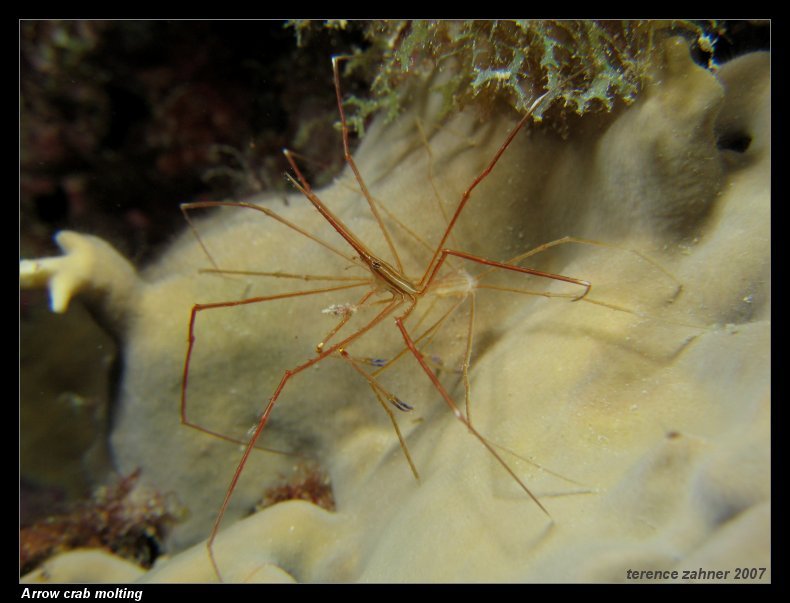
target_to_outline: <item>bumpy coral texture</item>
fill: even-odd
[[[317,459],[331,478],[337,510],[330,512],[306,501],[284,501],[241,520],[269,487],[282,481],[301,457],[254,452],[232,499],[214,550],[225,581],[627,581],[627,569],[722,569],[765,566],[770,580],[770,350],[770,111],[768,55],[760,52],[734,60],[714,75],[692,63],[684,42],[667,42],[651,83],[635,104],[610,117],[597,115],[563,141],[547,128],[522,132],[474,195],[446,246],[500,261],[563,236],[584,237],[608,244],[563,243],[522,263],[594,283],[588,299],[570,302],[578,288],[550,280],[486,270],[475,262],[453,261],[435,307],[464,298],[458,281],[470,282],[475,301],[468,416],[547,509],[545,514],[452,414],[412,357],[381,373],[380,381],[415,409],[409,413],[394,411],[421,479],[413,479],[391,424],[365,381],[341,358],[329,358],[288,383],[260,445]],[[159,263],[136,280],[124,313],[125,364],[113,445],[120,471],[142,467],[141,478],[161,491],[174,490],[192,514],[170,539],[173,550],[196,544],[141,577],[153,581],[214,580],[204,543],[241,453],[238,446],[181,426],[178,409],[189,310],[193,304],[325,286],[320,281],[197,272],[212,265],[188,232]],[[364,289],[199,313],[188,393],[189,416],[212,429],[244,439],[285,370],[305,360],[338,320],[327,307],[357,302]],[[388,208],[384,215],[409,275],[419,277],[458,198],[503,141],[513,122],[504,118],[483,124],[464,114],[437,128],[429,120],[434,107],[428,97],[393,124],[372,127],[356,157],[373,196]],[[198,220],[197,228],[219,268],[319,274],[359,275],[318,244],[251,210],[234,207]],[[425,347],[426,356],[465,413],[463,365],[469,328],[470,295]],[[370,246],[391,260],[350,172],[318,195]],[[257,200],[340,248],[344,244],[300,195]],[[390,319],[348,349],[356,358],[390,359],[404,347]],[[65,577],[54,559],[49,572],[64,580],[86,578],[75,562]],[[49,269],[45,259],[25,268],[40,283]],[[97,275],[107,251],[97,243],[91,252]],[[111,314],[123,311],[123,299],[109,296]],[[406,324],[419,334],[434,320],[417,326],[417,313]],[[512,290],[553,293],[554,298]]]

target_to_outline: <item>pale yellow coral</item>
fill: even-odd
[[[144,576],[144,570],[135,564],[112,555],[103,551],[92,549],[85,549],[72,551],[55,557],[24,577],[22,582],[27,584],[46,583],[123,583],[132,582]]]
[[[131,313],[136,301],[138,279],[133,266],[105,241],[98,237],[67,231],[60,231],[55,240],[64,252],[63,256],[20,261],[20,286],[26,288],[45,287],[49,289],[52,311],[58,313],[65,312],[72,298],[78,294],[96,300],[102,311],[110,320],[120,322]]]

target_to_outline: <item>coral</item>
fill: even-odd
[[[404,84],[420,80],[437,69],[450,71],[449,77],[434,86],[443,97],[442,117],[472,103],[487,115],[501,100],[523,114],[543,90],[550,90],[562,102],[552,105],[552,119],[557,127],[563,126],[565,114],[579,114],[612,109],[616,102],[632,103],[647,80],[655,47],[668,37],[682,33],[711,49],[715,40],[700,24],[684,21],[582,21],[508,20],[468,21],[425,20],[401,21],[388,20],[357,23],[371,44],[369,48],[354,53],[349,59],[347,72],[360,68],[375,72],[368,96],[350,96],[348,104],[356,108],[350,119],[351,126],[363,135],[365,120],[371,115],[384,112],[391,120],[400,112],[404,97]],[[300,43],[316,22],[291,21]],[[349,23],[333,23],[323,24],[328,28],[351,27]],[[534,112],[535,120],[543,119],[544,106]]]
[[[99,548],[113,552],[144,567],[149,567],[158,555],[160,544],[168,528],[176,519],[177,512],[173,504],[160,495],[138,485],[139,471],[119,480],[114,484],[97,489],[90,500],[74,508],[67,514],[52,516],[21,529],[20,536],[20,571],[26,574],[56,553],[77,548]]]
[[[118,584],[132,582],[144,575],[145,570],[136,564],[117,557],[99,549],[90,549],[71,551],[57,556],[50,562],[45,562],[42,567],[29,573],[22,579],[22,583],[110,583]]]
[[[36,260],[21,260],[20,265],[20,284],[24,287],[40,287],[46,285],[50,294],[51,311],[58,313],[65,312],[71,299],[78,294],[90,297],[98,297],[100,301],[96,304],[102,308],[110,321],[117,324],[136,301],[136,291],[140,285],[134,268],[102,239],[63,231],[56,236],[57,243],[66,254],[59,257]],[[96,257],[102,258],[100,269],[95,268]]]
[[[328,476],[324,474],[314,467],[304,467],[299,471],[297,471],[291,479],[281,484],[273,486],[267,489],[261,502],[256,506],[255,510],[259,511],[278,503],[291,500],[304,500],[330,511],[335,511],[335,503]]]
[[[632,106],[590,116],[564,140],[549,128],[534,127],[517,138],[472,198],[447,245],[502,261],[566,234],[603,241],[609,246],[566,244],[529,258],[524,264],[592,281],[590,300],[577,302],[503,292],[514,289],[568,295],[562,284],[490,275],[499,290],[477,289],[470,419],[493,442],[550,513],[549,519],[452,415],[414,363],[403,362],[381,376],[414,411],[397,416],[422,480],[413,480],[391,425],[363,380],[338,358],[329,358],[290,384],[263,435],[262,446],[289,454],[253,453],[231,501],[215,552],[225,580],[376,581],[623,581],[628,568],[685,568],[701,563],[725,567],[738,564],[769,567],[769,391],[770,295],[769,232],[770,104],[767,54],[749,55],[722,67],[718,77],[691,62],[686,43],[672,38],[657,51],[646,88]],[[212,265],[191,233],[184,234],[160,260],[142,273],[124,310],[125,366],[112,442],[119,467],[144,466],[142,479],[174,489],[192,513],[167,543],[175,551],[207,537],[239,456],[239,447],[179,425],[178,408],[189,312],[192,305],[312,287],[311,282],[199,271]],[[458,198],[498,149],[514,122],[504,115],[481,124],[473,111],[437,123],[444,100],[427,94],[415,100],[396,122],[375,121],[355,156],[374,197],[382,200],[409,275],[418,274]],[[356,301],[359,293],[259,304],[200,313],[189,379],[189,414],[195,422],[242,440],[285,370],[303,361],[338,320],[325,309]],[[315,275],[345,273],[345,264],[281,225],[244,209],[228,208],[194,221],[217,267],[240,271],[267,270]],[[317,459],[330,476],[336,512],[305,501],[280,502],[244,519],[260,496],[294,465],[294,455]],[[319,195],[370,247],[384,247],[348,172]],[[464,397],[462,378],[456,373],[468,316],[460,316],[426,347],[456,400]],[[203,543],[154,567],[146,581],[209,580],[215,578]],[[303,198],[257,197],[256,201],[337,245],[343,244]],[[403,347],[396,331],[388,323],[350,350],[361,359],[393,359]],[[93,279],[105,282],[117,252],[93,244]]]

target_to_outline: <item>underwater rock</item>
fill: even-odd
[[[770,475],[770,138],[769,55],[760,52],[733,60],[714,75],[691,62],[685,42],[668,41],[653,81],[637,102],[563,139],[546,127],[522,132],[473,195],[446,246],[500,262],[565,235],[597,240],[604,244],[566,243],[526,259],[522,264],[593,283],[589,297],[570,303],[581,291],[566,283],[497,271],[490,276],[491,290],[470,279],[475,301],[470,406],[464,407],[463,363],[467,348],[468,313],[454,313],[422,349],[454,398],[547,510],[540,509],[452,413],[411,356],[381,374],[380,382],[415,409],[396,416],[421,479],[414,480],[389,420],[365,381],[345,361],[331,356],[293,379],[280,397],[259,446],[289,454],[254,452],[242,475],[213,550],[225,580],[326,581],[626,581],[626,570],[729,569],[735,564],[769,567]],[[119,472],[142,468],[141,479],[161,491],[174,491],[192,514],[171,536],[170,550],[180,550],[208,537],[241,453],[240,446],[180,425],[179,402],[191,306],[336,285],[281,275],[359,275],[323,246],[264,216],[237,206],[193,220],[215,266],[226,271],[279,271],[279,278],[199,271],[213,266],[191,232],[187,231],[156,264],[122,286],[134,294],[113,297],[112,314],[123,308],[124,371],[111,443]],[[339,292],[198,312],[187,394],[189,417],[206,428],[243,441],[286,370],[306,361],[339,320],[327,308],[357,302],[364,290]],[[381,206],[407,274],[419,279],[457,201],[501,145],[513,123],[504,118],[483,124],[465,113],[436,128],[429,99],[391,124],[374,124],[355,157],[366,183]],[[241,521],[268,489],[297,470],[304,457],[320,464],[331,478],[336,512],[302,501],[281,502]],[[319,196],[369,247],[391,260],[349,170]],[[348,248],[300,194],[255,200],[333,246]],[[204,543],[153,567],[145,581],[214,580]],[[390,318],[348,349],[374,366],[398,356],[404,343]],[[90,245],[91,273],[79,282],[83,291],[106,281],[123,260],[107,247]],[[445,311],[426,307],[408,320],[417,335]],[[480,264],[453,260],[459,280],[486,272]],[[50,259],[24,265],[32,285],[52,266]],[[375,306],[356,312],[348,332],[374,317]],[[461,289],[448,278],[447,292],[436,305],[455,303]],[[55,286],[54,309],[67,302]]]

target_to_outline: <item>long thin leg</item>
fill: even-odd
[[[334,254],[339,256],[353,264],[358,264],[358,260],[310,233],[271,210],[266,207],[246,202],[236,201],[201,201],[181,204],[180,208],[186,220],[192,229],[200,245],[216,269],[221,272],[215,261],[205,245],[189,215],[189,211],[196,209],[218,207],[236,207],[249,209],[260,212],[284,225],[289,228],[324,247]]]
[[[566,236],[559,239],[542,244],[528,251],[507,260],[506,264],[515,264],[527,258],[538,254],[557,246],[569,244],[576,244],[617,250],[631,253],[652,266],[677,284],[678,288],[677,296],[682,288],[682,285],[678,279],[658,262],[646,255],[634,249],[584,238]]]
[[[361,277],[330,275],[323,275],[295,273],[289,273],[281,271],[234,270],[230,269],[204,268],[197,271],[202,274],[212,274],[242,276],[248,276],[271,277],[283,279],[301,280],[306,282],[313,281],[344,282],[354,282],[366,284],[372,284],[372,279],[368,277]]]
[[[456,250],[443,249],[439,255],[439,259],[431,272],[429,277],[422,290],[427,289],[438,273],[445,260],[449,256],[453,256],[495,268],[499,268],[530,275],[566,282],[584,287],[584,292],[572,300],[577,301],[582,299],[588,295],[593,285],[587,281],[566,276],[523,267],[501,262],[491,260]]]
[[[201,311],[233,307],[258,303],[275,300],[320,294],[328,292],[344,290],[366,285],[368,283],[357,283],[349,285],[317,289],[299,292],[292,292],[268,296],[256,297],[242,300],[207,304],[196,304],[191,310],[188,331],[188,345],[184,363],[184,369],[182,374],[181,397],[181,404],[180,408],[182,424],[229,442],[245,444],[247,440],[240,440],[210,429],[192,421],[187,414],[187,397],[189,373],[192,355],[196,341],[195,328],[197,316]]]
[[[426,287],[436,275],[444,260],[448,256],[455,256],[470,261],[488,266],[492,269],[505,269],[524,274],[558,280],[581,286],[585,288],[582,294],[573,299],[573,301],[581,300],[587,296],[592,286],[589,282],[565,276],[489,260],[463,252],[444,249]],[[474,319],[474,291],[471,298],[470,324],[467,339],[467,346],[463,370],[464,379],[466,412],[466,422],[471,426],[470,411],[470,386],[468,376],[468,371],[471,349],[472,326]]]
[[[458,308],[463,302],[463,298],[452,306],[418,336],[414,340],[415,344],[423,347],[428,345],[444,323]],[[377,369],[371,373],[374,378],[390,368],[401,359],[409,353],[408,348],[404,346],[398,353],[379,365]]]
[[[475,295],[473,291],[469,297],[470,306],[469,318],[466,341],[466,346],[462,368],[462,372],[465,392],[465,408],[467,421],[471,422],[471,406],[470,393],[471,387],[469,379],[469,368],[471,363],[471,359],[473,342],[473,334],[475,315]]]
[[[459,217],[469,200],[473,191],[481,182],[487,178],[518,133],[531,118],[536,108],[546,99],[552,96],[547,92],[535,99],[535,100],[526,113],[511,131],[506,139],[480,174],[474,180],[463,194],[428,265],[419,283],[419,288],[423,289],[432,279],[438,267],[446,257],[443,249]]]
[[[546,243],[513,257],[505,262],[495,262],[460,252],[447,250],[447,255],[455,255],[490,267],[476,276],[478,281],[494,270],[502,268],[556,279],[586,287],[585,292],[580,296],[563,293],[554,293],[543,291],[532,291],[491,285],[479,284],[477,288],[543,296],[549,298],[569,298],[573,301],[581,301],[613,310],[652,320],[707,331],[709,327],[648,314],[613,303],[589,298],[588,294],[591,286],[588,282],[525,268],[513,266],[518,262],[552,248],[567,244],[575,244],[596,247],[631,253],[664,275],[676,285],[676,290],[672,298],[672,302],[683,292],[683,285],[676,276],[663,267],[660,263],[638,250],[613,244],[571,236],[567,236]]]
[[[417,348],[411,336],[403,323],[403,319],[408,315],[408,311],[403,315],[395,318],[395,322],[402,335],[406,345],[422,368],[457,419],[474,435],[524,491],[551,520],[551,515],[539,500],[501,456],[494,447],[465,417],[430,367],[426,362]]]
[[[326,349],[316,356],[292,369],[286,370],[277,388],[269,399],[264,411],[254,431],[246,445],[243,455],[235,471],[212,529],[207,545],[209,556],[217,577],[221,580],[221,573],[214,554],[213,545],[231,498],[248,458],[268,421],[270,415],[280,395],[290,379],[336,352],[340,350],[373,328],[403,303],[403,298],[395,298],[367,324],[341,341]]]
[[[476,437],[525,492],[550,519],[550,514],[526,485],[499,454],[491,443],[473,426],[468,417],[464,415],[446,390],[417,347],[415,342],[403,323],[415,307],[413,303],[404,314],[396,318],[396,323],[402,335],[408,349],[418,362],[457,419]],[[584,292],[573,300],[583,299],[589,292],[592,286],[589,282],[574,278],[494,261],[455,250],[441,249],[435,264],[422,288],[421,293],[428,289],[448,256],[453,256],[494,268],[500,268],[520,273],[563,281],[584,287]],[[468,377],[465,381],[467,404],[469,404]],[[471,341],[467,340],[467,357],[470,353]],[[469,374],[465,366],[465,375]]]
[[[402,450],[413,474],[416,480],[420,481],[419,473],[408,449],[393,412],[387,405],[385,400],[400,410],[406,412],[410,411],[413,409],[396,396],[385,389],[379,384],[377,380],[361,367],[356,360],[349,355],[345,350],[341,350],[341,357],[349,363],[369,384],[374,394],[384,410],[387,414],[394,428]]]
[[[355,177],[375,219],[378,224],[390,251],[394,259],[399,272],[403,273],[403,267],[399,256],[388,231],[378,211],[376,204],[365,183],[350,152],[349,139],[349,133],[342,101],[339,68],[339,62],[345,58],[341,56],[332,56],[335,89],[338,108],[341,121],[341,129],[345,160],[351,169]]]

